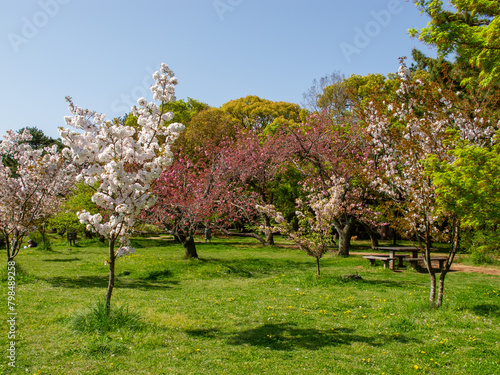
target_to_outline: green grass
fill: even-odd
[[[247,239],[214,239],[212,244],[198,244],[199,260],[184,261],[182,247],[169,240],[135,239],[136,254],[118,260],[116,270],[117,280],[112,300],[113,311],[128,311],[138,315],[138,324],[107,329],[75,330],[74,318],[87,316],[97,300],[104,299],[107,284],[106,245],[90,242],[71,248],[53,238],[51,252],[24,248],[16,259],[23,271],[17,278],[16,370],[7,367],[6,348],[0,364],[0,373],[7,374],[349,374],[500,374],[499,358],[500,348],[500,277],[480,274],[451,273],[447,276],[444,306],[439,310],[428,308],[429,276],[415,271],[392,272],[379,266],[372,267],[360,256],[338,258],[328,254],[321,259],[321,277],[315,277],[315,260],[297,250],[278,247],[265,248]],[[0,336],[0,347],[8,348],[6,318]],[[1,276],[2,295],[7,297],[7,279]],[[7,318],[7,301],[3,297],[0,314]],[[366,244],[357,242],[353,251],[363,250]],[[359,274],[362,280],[349,279],[346,274]]]

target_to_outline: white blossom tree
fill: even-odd
[[[74,106],[71,98],[67,98],[72,116],[65,117],[66,123],[81,131],[71,131],[67,129],[60,129],[61,139],[69,148],[65,155],[82,168],[76,179],[95,189],[92,201],[107,212],[106,218],[99,214],[93,215],[86,211],[78,212],[79,221],[86,224],[88,229],[96,232],[109,240],[109,280],[106,297],[106,306],[108,313],[115,280],[115,260],[134,251],[129,242],[129,236],[142,210],[149,207],[156,201],[150,190],[152,183],[173,160],[173,155],[169,147],[184,129],[183,125],[178,123],[164,124],[173,119],[173,112],[165,112],[165,103],[175,101],[175,87],[177,80],[173,72],[162,62],[160,71],[153,74],[155,84],[151,86],[154,101],[160,101],[160,106],[143,98],[138,98],[139,107],[133,106],[132,111],[137,118],[138,128],[123,125],[117,120],[105,120],[107,116]]]
[[[441,210],[436,200],[436,187],[427,166],[430,160],[450,164],[454,161],[452,152],[455,142],[466,141],[476,145],[491,144],[493,134],[500,124],[496,114],[490,110],[487,102],[467,99],[468,93],[455,92],[439,84],[412,77],[404,64],[399,68],[400,87],[392,100],[387,101],[383,98],[375,98],[369,105],[365,115],[365,120],[382,173],[372,181],[372,188],[376,189],[392,202],[389,220],[401,233],[407,237],[416,239],[424,253],[424,261],[430,277],[430,303],[438,307],[442,305],[445,277],[450,268],[459,245],[459,218]],[[436,275],[431,263],[432,242],[449,242],[450,248],[447,260],[439,271],[439,285],[436,289]]]
[[[66,160],[58,150],[56,145],[39,149],[33,149],[27,142],[33,138],[27,129],[20,134],[9,129],[0,143],[0,154],[2,158],[0,165],[0,231],[5,237],[8,261],[12,261],[19,252],[24,238],[30,233],[36,230],[37,226],[49,216],[57,211],[61,204],[64,197],[69,191],[74,182],[75,170],[74,166]]]

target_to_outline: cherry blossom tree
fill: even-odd
[[[84,210],[78,214],[81,223],[85,223],[88,229],[94,231],[107,238],[109,242],[108,254],[109,278],[106,299],[106,307],[109,312],[112,293],[115,281],[115,262],[118,257],[124,256],[134,251],[129,242],[130,234],[142,210],[155,202],[155,197],[150,191],[152,183],[173,160],[173,155],[169,147],[183,130],[184,126],[179,123],[163,124],[173,119],[173,112],[165,112],[164,105],[175,100],[175,87],[177,80],[173,72],[162,62],[160,71],[153,74],[155,84],[151,86],[154,100],[162,103],[158,105],[143,98],[138,99],[138,106],[132,108],[133,115],[137,118],[138,129],[124,125],[117,121],[106,120],[106,116],[75,106],[70,98],[68,98],[71,115],[65,118],[67,124],[79,130],[60,129],[61,140],[68,148],[65,155],[82,168],[76,179],[95,189],[92,199],[95,204],[108,211],[109,215],[105,218],[99,213],[93,215]],[[161,135],[165,141],[160,144],[158,139]],[[114,246],[119,245],[118,251]]]
[[[415,238],[424,252],[424,259],[430,278],[430,303],[438,307],[442,305],[445,277],[450,268],[459,245],[459,217],[440,210],[436,202],[436,188],[431,175],[426,169],[426,161],[429,157],[436,163],[452,163],[454,158],[451,152],[454,146],[454,140],[465,140],[477,145],[490,143],[498,123],[484,102],[469,100],[467,93],[454,92],[437,83],[411,77],[408,69],[402,64],[399,71],[400,88],[396,91],[397,97],[389,101],[375,97],[368,108],[365,119],[379,163],[383,172],[372,181],[372,187],[378,190],[392,201],[389,222],[408,238]],[[430,263],[433,241],[445,241],[451,243],[448,259],[440,270],[439,285],[436,299],[436,274]]]
[[[223,156],[223,161],[226,167],[224,176],[227,190],[232,192],[233,203],[229,202],[222,197],[226,204],[224,209],[232,212],[240,211],[240,218],[245,219],[250,226],[257,226],[264,235],[264,242],[254,233],[249,235],[260,240],[264,245],[274,245],[271,217],[264,211],[256,211],[254,207],[250,209],[248,203],[252,202],[262,205],[273,204],[276,197],[276,187],[279,181],[279,176],[282,170],[282,163],[280,134],[269,135],[265,137],[261,136],[254,130],[242,130],[237,134],[234,142],[227,143],[220,151]]]
[[[337,231],[339,238],[339,255],[348,256],[352,232],[356,223],[360,222],[368,224],[373,227],[381,224],[378,213],[371,206],[371,202],[374,198],[370,189],[368,189],[370,177],[373,172],[374,164],[371,159],[371,148],[366,139],[365,130],[355,121],[349,118],[342,121],[338,118],[334,119],[326,113],[311,115],[306,122],[294,128],[288,130],[289,134],[281,148],[283,157],[296,166],[303,176],[303,189],[305,194],[309,196],[308,201],[311,210],[319,216],[320,210],[319,202],[323,202],[328,212],[322,217],[328,217],[331,225]]]
[[[149,222],[160,226],[171,232],[185,247],[185,258],[198,258],[195,241],[196,230],[203,225],[208,225],[216,206],[217,197],[219,193],[220,172],[216,157],[211,160],[198,159],[194,164],[189,158],[176,155],[174,163],[168,169],[164,170],[158,180],[154,183],[153,192],[158,198],[154,206],[145,211],[144,218]]]
[[[27,129],[20,134],[9,130],[0,144],[0,153],[3,162],[0,166],[0,231],[5,237],[8,261],[12,261],[19,252],[23,241],[27,234],[34,231],[49,216],[57,211],[61,204],[64,196],[74,183],[75,170],[74,166],[63,158],[61,153],[57,151],[57,144],[50,147],[35,149],[28,143],[33,137]]]

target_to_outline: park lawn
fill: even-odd
[[[437,310],[428,307],[429,279],[427,274],[413,271],[392,272],[380,266],[372,267],[360,255],[342,259],[327,253],[321,260],[321,277],[316,277],[315,260],[297,249],[264,246],[246,239],[214,239],[212,244],[198,244],[199,260],[183,260],[183,248],[169,239],[138,239],[134,241],[136,254],[118,260],[116,273],[118,277],[112,300],[113,307],[124,305],[141,316],[143,324],[136,330],[122,330],[105,333],[80,333],[72,330],[71,319],[104,297],[107,285],[106,246],[94,242],[72,247],[53,241],[53,250],[23,249],[16,259],[23,271],[17,275],[16,370],[7,367],[7,300],[3,297],[0,312],[4,316],[0,341],[3,351],[0,369],[1,374],[337,374],[500,374],[500,277],[473,273],[451,273],[447,275],[445,305]],[[7,282],[4,271],[1,286],[3,296],[7,296]],[[360,274],[361,280],[345,279],[346,274]]]

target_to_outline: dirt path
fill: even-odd
[[[454,262],[450,270],[452,272],[473,272],[485,274],[492,275],[500,276],[500,269],[498,268],[492,268],[476,266],[465,265],[458,263]],[[350,254],[357,255],[370,255],[372,254],[357,252],[350,252]],[[374,254],[372,255],[376,255],[378,254]],[[433,266],[434,268],[434,263]]]

